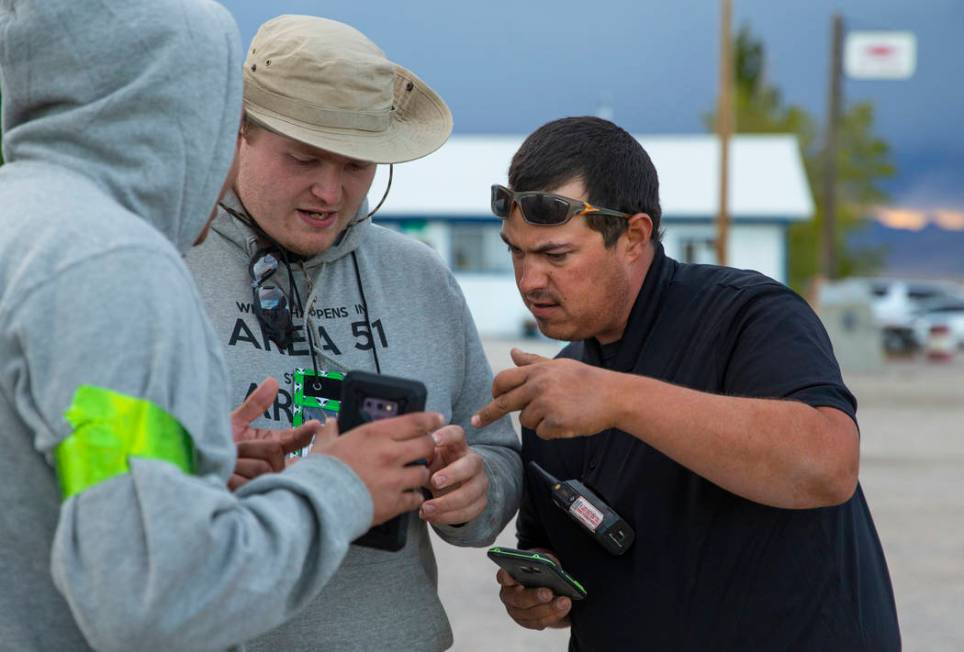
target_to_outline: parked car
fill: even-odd
[[[914,352],[924,345],[927,335],[927,328],[923,322],[917,323],[922,317],[925,306],[935,305],[939,302],[964,303],[964,290],[953,282],[883,278],[860,278],[854,277],[833,284],[852,292],[864,293],[869,296],[874,319],[881,328],[884,348],[887,353],[902,354]]]
[[[915,335],[918,341],[922,343],[926,342],[933,326],[945,325],[949,330],[951,337],[959,348],[964,348],[964,298],[937,298],[924,303],[920,306],[913,321]]]

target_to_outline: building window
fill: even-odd
[[[705,264],[716,264],[715,238],[682,238],[680,242],[681,256],[682,262],[688,263]]]
[[[491,224],[475,223],[471,224],[451,224],[451,258],[453,271],[475,273],[512,273],[511,258],[500,236],[500,227],[499,223]]]

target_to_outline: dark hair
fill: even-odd
[[[618,126],[604,119],[586,116],[564,118],[547,123],[528,136],[511,161],[508,177],[510,187],[516,191],[553,190],[578,177],[585,185],[589,202],[600,207],[633,214],[641,212],[649,215],[653,222],[653,241],[660,241],[660,211],[657,173],[647,153],[635,138]],[[602,234],[606,247],[612,247],[627,227],[625,218],[595,215],[586,217],[588,225]]]

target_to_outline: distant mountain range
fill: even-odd
[[[849,246],[856,249],[868,248],[875,249],[883,247],[886,252],[886,264],[879,274],[885,276],[919,278],[936,278],[964,280],[964,230],[947,230],[931,224],[918,231],[891,228],[875,220],[870,220],[866,227],[852,233],[848,240]]]

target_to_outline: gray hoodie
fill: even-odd
[[[459,546],[483,546],[491,543],[515,513],[520,499],[522,474],[518,440],[507,417],[481,431],[470,426],[470,417],[491,398],[492,374],[458,283],[436,253],[422,242],[363,220],[368,204],[363,204],[353,225],[335,246],[304,262],[292,265],[292,276],[305,305],[319,366],[328,371],[375,370],[375,355],[382,373],[422,380],[428,389],[427,408],[462,426],[473,449],[482,456],[490,483],[486,511],[460,528],[441,526],[434,528],[443,540]],[[336,575],[303,614],[249,646],[255,650],[441,650],[452,644],[451,630],[437,595],[437,570],[426,525],[413,517],[405,549],[392,553],[352,545]],[[304,319],[296,315],[297,336],[284,352],[264,336],[251,309],[252,294],[248,265],[259,246],[264,246],[248,226],[222,210],[206,243],[192,251],[187,259],[227,355],[233,398],[238,403],[268,374],[278,379],[284,392],[259,424],[274,427],[287,426],[291,417],[291,376],[296,367],[312,367]],[[290,278],[280,269],[271,280],[287,291]],[[341,501],[340,487],[332,486],[328,494],[332,503]],[[224,202],[237,212],[244,209],[231,194]],[[371,325],[367,326],[364,314],[366,304]],[[478,564],[488,563],[480,551]]]
[[[206,220],[230,163],[241,110],[240,45],[234,22],[219,5],[199,0],[0,0],[0,75],[6,164],[0,167],[0,605],[0,650],[213,650],[234,646],[279,625],[309,603],[338,567],[350,543],[371,523],[372,505],[364,485],[347,466],[329,456],[313,455],[283,473],[258,478],[233,495],[225,487],[236,458],[228,421],[230,383],[219,344],[182,257]],[[177,420],[190,436],[195,451],[193,475],[163,460],[130,457],[129,469],[63,501],[54,470],[54,450],[74,432],[64,415],[81,384],[151,401]],[[128,420],[108,427],[112,435],[127,435]],[[329,500],[334,487],[341,500]]]

